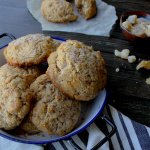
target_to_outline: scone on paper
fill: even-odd
[[[24,79],[23,75],[19,75],[18,73],[15,74],[7,68],[7,65],[0,67],[0,128],[3,129],[7,130],[11,130],[15,128],[20,125],[20,124],[28,112],[29,112],[31,99],[32,98],[31,93],[29,88],[29,84],[25,78]]]
[[[42,3],[41,8],[41,12],[44,17],[49,21],[57,23],[65,22],[69,22],[77,20],[78,16],[79,15],[73,14],[74,10],[72,5],[68,2],[65,0],[44,0]]]
[[[45,62],[50,53],[56,50],[56,49],[60,44],[59,42],[55,40],[48,36],[46,36],[42,34],[31,34],[24,36],[13,41],[5,48],[4,53],[5,58],[9,65],[21,66],[25,66],[36,65]]]
[[[72,98],[74,98],[77,100],[82,100],[87,101],[94,98],[99,92],[105,88],[107,80],[107,74],[104,60],[101,55],[100,51],[94,51],[91,46],[87,46],[83,43],[75,40],[66,40],[68,41],[62,43],[58,48],[56,52],[51,53],[50,57],[49,55],[48,62],[49,66],[46,72],[52,83],[61,91],[67,95]]]
[[[94,0],[75,0],[75,6],[81,15],[87,20],[93,17],[97,14],[96,1]]]
[[[31,85],[30,88],[32,92],[33,96],[33,99],[36,101],[32,111],[31,110],[30,117],[31,121],[34,123],[37,128],[47,134],[52,135],[62,135],[62,136],[66,134],[72,130],[77,122],[80,115],[81,107],[81,106],[80,102],[72,99],[66,96],[55,87],[48,78],[46,74],[39,76]]]

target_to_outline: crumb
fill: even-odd
[[[138,83],[137,81],[136,84]]]
[[[115,56],[121,57],[121,52],[120,52],[117,50],[114,51]]]
[[[40,136],[40,133],[35,134],[38,136]]]
[[[150,37],[150,24],[149,26],[148,24],[147,29],[146,35],[149,37]]]
[[[150,61],[141,61],[136,68],[138,71],[139,69],[144,67],[146,69],[150,69]]]
[[[23,134],[24,138],[28,137],[25,135],[24,135]]]
[[[116,72],[119,72],[119,68],[116,68]]]
[[[43,134],[41,134],[41,137],[45,137],[45,135]]]
[[[146,84],[150,84],[150,77],[146,79]]]
[[[115,56],[119,57],[123,59],[128,59],[128,58],[130,51],[128,49],[124,49],[120,52],[117,50],[114,51]]]
[[[136,61],[136,57],[133,55],[129,56],[128,57],[128,62],[131,63],[135,62]]]

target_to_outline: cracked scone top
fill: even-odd
[[[96,3],[96,1],[94,0],[75,0],[75,6],[81,15],[87,20],[95,16],[97,12]]]
[[[13,41],[6,47],[4,51],[4,55],[6,60],[9,65],[24,66],[36,65],[44,62],[48,59],[47,58],[51,52],[55,51],[60,44],[59,42],[55,40],[48,36],[46,36],[42,34],[30,34],[25,36],[24,36]]]
[[[25,73],[21,69],[20,71],[20,75],[19,72],[11,71],[15,68],[12,66],[8,66],[8,64],[4,65],[5,66],[0,67],[0,128],[7,130],[10,130],[16,128],[22,121],[25,116],[28,112],[30,108],[31,94],[29,87],[29,84],[26,79],[27,77],[28,76],[21,75],[21,73]],[[27,80],[30,81],[31,83],[31,80]],[[17,68],[16,71],[18,70],[19,71]]]
[[[55,87],[48,78],[46,74],[39,76],[31,85],[30,88],[32,92],[33,96],[33,97],[36,102],[30,114],[30,118],[31,120],[35,125],[38,129],[50,135],[64,135],[71,131],[74,127],[77,122],[80,115],[81,107],[81,106],[80,102],[72,99],[66,96]]]
[[[78,15],[74,14],[73,15],[74,10],[71,4],[65,0],[44,0],[42,3],[41,8],[41,12],[45,18],[49,21],[59,23],[64,22],[68,22],[75,21],[78,17]]]
[[[105,66],[105,63],[101,55],[100,51],[94,51],[91,46],[87,46],[83,43],[75,40],[66,40],[68,41],[62,43],[58,48],[56,52],[51,53],[51,54],[48,59],[48,62],[49,66],[46,72],[52,83],[61,91],[65,94],[77,100],[82,100],[86,101],[94,98],[99,92],[105,88],[107,80],[107,74]]]

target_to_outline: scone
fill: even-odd
[[[77,16],[79,15],[73,14],[74,10],[71,4],[65,0],[44,0],[42,3],[41,8],[41,12],[44,17],[49,21],[57,23],[65,22],[69,22],[74,21],[79,17]]]
[[[11,73],[12,72],[3,67],[7,67],[5,66],[0,68],[0,127],[1,129],[10,130],[15,128],[20,125],[20,124],[26,115],[29,111],[30,107],[30,103],[32,98],[31,93],[29,87],[29,85],[25,79],[20,75],[20,76],[16,73],[15,75]]]
[[[20,125],[19,128],[26,132],[28,134],[35,134],[40,132],[40,129],[39,131],[35,125],[34,125],[30,119],[29,114],[24,118],[24,119]]]
[[[5,58],[9,65],[25,66],[36,65],[44,62],[48,59],[47,58],[51,52],[55,51],[60,44],[59,42],[55,40],[48,36],[46,36],[42,34],[31,34],[24,36],[13,41],[5,48],[4,53]]]
[[[74,127],[77,122],[80,115],[81,107],[81,106],[80,102],[67,97],[56,88],[51,82],[48,78],[46,74],[39,76],[32,84],[31,83],[30,90],[31,90],[33,95],[33,99],[37,101],[30,115],[31,122],[32,121],[38,129],[50,135],[64,135],[71,131]]]
[[[96,1],[94,0],[75,0],[75,6],[81,15],[87,20],[93,17],[97,14]]]
[[[6,64],[0,67],[0,81],[2,85],[3,82],[1,81],[5,80],[9,80],[4,82],[5,85],[5,82],[9,82],[10,78],[11,79],[13,75],[13,78],[19,77],[25,79],[29,85],[39,76],[45,72],[43,68],[39,66],[33,66],[25,67],[11,66],[7,64]]]
[[[56,52],[51,53],[51,54],[48,59],[48,62],[49,66],[46,72],[46,73],[53,84],[62,92],[72,98],[74,98],[77,100],[82,100],[87,101],[94,98],[99,92],[105,88],[107,80],[107,75],[105,65],[105,63],[101,55],[100,51],[94,51],[91,46],[87,46],[83,43],[75,40],[66,40],[68,41],[62,43],[58,48]]]

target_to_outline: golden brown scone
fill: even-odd
[[[25,66],[36,65],[44,62],[48,59],[47,58],[51,52],[55,51],[60,44],[59,42],[49,37],[42,34],[31,34],[24,36],[13,41],[5,48],[4,53],[5,58],[9,65]]]
[[[72,98],[74,98],[77,100],[82,100],[86,101],[94,98],[99,92],[105,88],[107,80],[107,75],[105,65],[105,63],[101,55],[100,51],[94,51],[91,46],[87,46],[83,43],[78,41],[72,40],[66,40],[68,41],[62,43],[58,48],[56,52],[51,53],[51,54],[48,59],[48,62],[49,66],[46,72],[52,83],[61,91]]]
[[[87,20],[93,17],[97,14],[96,1],[94,0],[75,0],[75,6],[81,15]]]
[[[32,97],[31,94],[29,87],[29,82],[28,84],[26,79],[25,81],[25,77],[24,79],[22,74],[22,76],[16,73],[14,75],[7,67],[7,65],[0,67],[0,128],[7,130],[10,130],[16,128],[21,123],[25,116],[29,111],[30,107],[30,102]]]
[[[38,129],[50,135],[64,135],[71,131],[74,127],[77,122],[80,115],[81,107],[81,106],[80,102],[67,97],[62,93],[51,83],[46,74],[39,76],[31,85],[30,88],[32,92],[34,100],[36,100],[37,101],[33,108],[32,112],[30,116],[31,121],[35,124]]]
[[[49,21],[59,23],[64,22],[68,22],[75,21],[78,17],[78,15],[74,14],[73,15],[74,10],[71,4],[65,0],[44,0],[42,3],[41,8],[41,12],[45,18]]]
[[[26,133],[31,134],[35,134],[40,132],[40,129],[39,131],[35,125],[34,125],[30,119],[29,114],[24,118],[24,119],[20,125],[19,128],[25,131]]]
[[[39,76],[44,73],[44,72],[43,68],[42,68],[38,66],[21,67],[15,66],[11,66],[7,64],[6,64],[2,66],[1,65],[0,72],[1,72],[0,77],[0,81],[3,80],[5,80],[5,78],[8,80],[12,78],[13,75],[14,79],[17,75],[18,76],[26,80],[29,85]],[[7,75],[7,79],[6,77]]]

